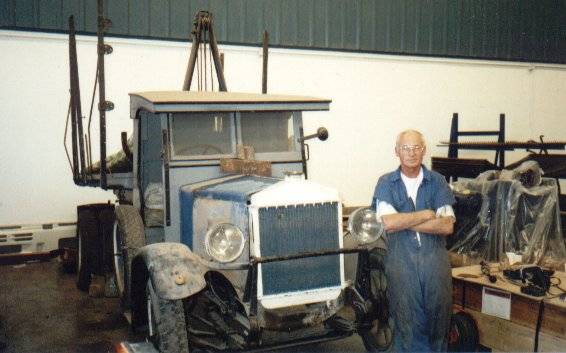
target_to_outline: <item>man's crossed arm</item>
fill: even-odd
[[[453,233],[453,227],[455,220],[453,216],[449,216],[437,215],[433,210],[423,210],[419,211],[402,213],[393,213],[380,216],[387,232],[396,232],[409,229],[421,233],[435,234],[445,236],[449,235]]]

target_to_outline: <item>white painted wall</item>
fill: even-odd
[[[507,113],[507,140],[537,139],[541,133],[548,139],[566,139],[566,65],[537,65],[360,54],[272,49],[269,58],[269,92],[327,97],[333,100],[330,113],[305,113],[306,134],[323,125],[330,130],[330,138],[325,142],[311,142],[310,179],[337,188],[349,206],[369,204],[378,175],[397,167],[393,149],[396,133],[407,128],[417,128],[427,136],[429,155],[446,155],[446,149],[436,147],[437,142],[448,139],[450,120],[453,112],[460,112],[461,129],[497,129],[499,112]],[[113,193],[74,186],[62,143],[69,97],[67,36],[63,35],[0,31],[0,225],[75,220],[76,204],[114,199]],[[190,46],[185,43],[108,38],[107,42],[114,47],[114,53],[106,59],[107,98],[115,103],[117,109],[107,114],[109,151],[118,150],[120,130],[131,131],[132,125],[128,115],[129,99],[127,94],[132,91],[181,89]],[[261,57],[259,48],[220,46],[225,55],[225,69],[229,91],[259,92],[261,87]],[[78,37],[79,66],[84,114],[87,114],[94,80],[96,54],[95,37]],[[514,153],[507,156],[508,161],[519,158],[524,153]]]

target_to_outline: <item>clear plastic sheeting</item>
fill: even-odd
[[[144,209],[145,227],[154,227],[163,226],[164,221],[164,217],[163,190],[162,184],[158,183],[149,183],[144,193]]]
[[[451,261],[453,265],[468,265],[478,263],[482,260],[493,262],[506,262],[508,252],[515,256],[520,255],[522,263],[532,263],[547,267],[563,270],[566,257],[565,244],[561,229],[557,182],[553,179],[542,178],[542,172],[535,161],[527,161],[514,170],[490,171],[482,173],[475,179],[454,182],[452,186],[457,202],[454,208],[457,220],[454,235],[448,238],[448,248],[451,253]]]

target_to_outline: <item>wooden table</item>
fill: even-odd
[[[535,345],[540,352],[566,352],[566,302],[557,297],[552,299],[541,297],[534,297],[521,293],[519,286],[504,280],[502,273],[492,273],[498,277],[496,283],[491,283],[486,276],[482,275],[480,265],[455,268],[452,270],[453,282],[453,302],[455,310],[463,310],[473,316],[478,327],[481,344],[496,351],[535,351]],[[483,298],[482,294],[485,287],[502,291],[511,297],[511,303],[510,320],[482,313]],[[554,276],[560,278],[562,288],[566,288],[566,272],[556,272]],[[561,293],[558,289],[554,287],[552,293]]]

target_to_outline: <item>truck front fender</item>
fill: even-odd
[[[157,295],[161,298],[169,300],[175,300],[188,297],[202,290],[206,285],[204,276],[207,271],[206,267],[199,262],[197,257],[186,245],[178,243],[155,243],[140,248],[132,264],[132,277],[133,282],[142,282],[144,286],[148,275],[154,286]],[[139,287],[141,283],[137,283]]]

